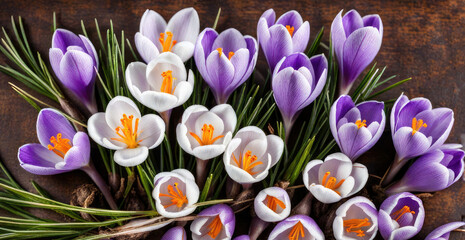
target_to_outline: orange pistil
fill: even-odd
[[[294,225],[289,234],[288,237],[289,240],[298,240],[300,235],[303,239],[305,236],[305,234],[303,225],[300,221]]]
[[[209,231],[208,234],[212,239],[215,239],[220,232],[221,232],[222,226],[223,225],[219,216],[218,214],[208,226]]]
[[[128,118],[126,114],[123,114],[123,118],[120,119],[122,126],[123,127],[118,126],[115,130],[117,135],[121,137],[119,138],[110,138],[113,140],[121,142],[126,144],[128,148],[134,148],[138,147],[138,144],[143,140],[137,140],[138,134],[138,130],[139,118],[136,118],[135,123],[134,130],[133,127],[133,122],[134,116],[130,115]]]
[[[52,151],[63,159],[67,152],[72,146],[70,144],[70,140],[65,138],[62,138],[62,134],[60,133],[58,133],[56,137],[56,139],[53,135],[50,139],[50,142],[55,146],[50,145],[49,143],[48,148],[48,150]]]
[[[357,126],[359,130],[361,127],[367,127],[366,122],[366,120],[360,121],[362,120],[357,120],[355,123]]]
[[[286,28],[292,38],[294,31],[294,27],[289,26],[291,25],[286,25]]]
[[[213,139],[214,127],[210,124],[211,125],[204,124],[201,130],[202,132],[202,138],[199,137],[199,136],[192,132],[189,132],[192,137],[194,137],[201,146],[213,144],[214,142],[223,137],[224,137],[224,135],[220,135],[214,138]]]
[[[287,208],[286,207],[285,203],[277,198],[269,195],[267,195],[264,202],[266,202],[266,206],[272,210],[273,211],[277,213],[277,208],[278,206],[282,208],[283,209]]]
[[[371,225],[371,224],[367,218],[363,219],[355,219],[343,220],[343,227],[345,227],[347,232],[353,232],[357,234],[357,236],[361,237],[365,236],[365,234],[363,230],[360,229],[363,227],[367,227]]]
[[[174,183],[174,188],[172,185],[168,185],[167,190],[169,194],[165,194],[161,193],[160,192],[159,197],[167,197],[171,198],[171,204],[165,205],[164,207],[165,209],[171,206],[175,205],[179,208],[183,207],[183,205],[188,203],[188,199],[178,187],[178,182]],[[176,188],[176,192],[175,190]]]
[[[174,91],[173,86],[173,81],[177,79],[175,78],[173,78],[171,69],[167,71],[164,72],[160,75],[163,77],[162,84],[160,90],[162,92],[170,94],[173,94]]]
[[[219,55],[220,58],[221,56],[223,51],[222,48],[217,48],[216,50],[218,51]],[[228,55],[228,59],[229,61],[232,57],[233,55],[234,57],[234,52],[229,52]]]
[[[326,172],[324,176],[323,175],[322,185],[325,187],[330,189],[334,191],[338,194],[340,195],[340,192],[336,191],[335,189],[339,188],[343,183],[346,180],[344,179],[340,180],[337,184],[337,179],[334,177],[330,177],[328,180],[327,178],[330,174],[330,172]]]
[[[398,221],[404,214],[408,213],[415,214],[415,212],[410,210],[411,209],[407,206],[405,206],[403,207],[397,211],[391,214],[392,219],[395,219],[393,220]]]
[[[236,158],[233,153],[232,156],[234,161],[238,167],[244,170],[251,175],[253,175],[257,173],[252,171],[254,167],[258,166],[259,165],[264,163],[260,161],[255,161],[257,160],[257,156],[256,155],[252,155],[251,151],[246,151],[243,158],[241,156],[239,160],[239,162]]]
[[[413,135],[418,131],[419,131],[421,127],[427,128],[427,124],[422,121],[424,120],[420,119],[417,121],[416,117],[415,119],[414,117],[412,120],[412,130],[413,128],[412,135]]]
[[[160,42],[162,46],[162,52],[166,52],[171,51],[173,46],[178,42],[174,40],[172,40],[173,36],[174,35],[170,32],[166,32],[166,34],[167,36],[165,40],[165,33],[160,33],[159,43]]]

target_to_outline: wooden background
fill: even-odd
[[[261,13],[269,8],[274,8],[278,16],[289,10],[298,10],[311,26],[311,41],[322,26],[326,27],[324,42],[328,41],[330,27],[332,20],[341,9],[349,10],[355,8],[363,15],[377,13],[381,16],[384,26],[384,35],[383,44],[376,60],[380,66],[387,65],[386,76],[397,74],[400,79],[411,77],[415,79],[384,96],[382,100],[398,97],[402,91],[410,97],[428,97],[435,107],[448,107],[454,109],[456,122],[447,142],[460,142],[460,136],[465,130],[465,101],[462,97],[465,92],[465,3],[459,0],[443,1],[371,1],[362,0],[352,1],[343,0],[331,1],[277,1],[125,1],[48,1],[44,0],[20,1],[2,0],[0,4],[0,24],[11,33],[10,15],[24,17],[30,40],[35,48],[46,57],[51,43],[51,28],[53,11],[57,12],[57,25],[81,34],[80,19],[84,20],[92,39],[96,40],[93,19],[97,18],[102,28],[108,27],[111,18],[117,31],[124,29],[127,37],[133,42],[133,36],[138,29],[141,16],[147,8],[155,10],[168,19],[181,8],[192,6],[198,11],[202,28],[212,26],[218,7],[223,8],[217,29],[221,31],[230,27],[236,28],[244,34],[256,36],[256,25]],[[0,157],[20,183],[27,188],[31,188],[29,182],[32,179],[38,182],[58,200],[68,202],[71,191],[78,185],[89,180],[83,173],[77,172],[52,176],[33,176],[19,167],[16,155],[18,147],[28,142],[37,142],[35,131],[36,110],[31,107],[9,87],[8,82],[15,80],[0,74]],[[432,197],[425,200],[426,218],[423,231],[416,238],[421,240],[435,227],[451,221],[461,221],[465,214],[465,183],[460,181],[448,189],[437,193]],[[370,158],[374,159],[385,165],[393,158],[392,144],[388,138],[381,140],[377,147],[377,155],[371,154]],[[453,232],[451,239],[464,239],[465,235]],[[264,68],[263,54],[261,55],[260,68]],[[1,55],[0,63],[5,63],[5,58]]]

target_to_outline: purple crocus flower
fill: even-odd
[[[250,237],[247,235],[241,235],[239,236],[238,236],[232,240],[250,240]]]
[[[93,45],[87,37],[80,35],[78,36],[70,31],[63,29],[57,29],[52,38],[52,46],[49,51],[50,63],[55,74],[62,84],[76,96],[86,107],[91,113],[97,112],[97,107],[94,94],[94,87],[96,72],[98,69],[98,56]]]
[[[422,228],[425,216],[425,213],[422,202],[419,198],[412,194],[407,192],[403,192],[389,197],[381,204],[378,217],[379,231],[384,239],[395,240],[400,240],[409,239],[416,235]]]
[[[327,77],[328,65],[326,58],[323,54],[308,58],[304,53],[295,53],[281,59],[277,64],[272,77],[272,87],[274,94],[274,98],[281,113],[282,114],[287,135],[289,134],[293,124],[301,110],[306,107],[318,97],[322,90],[326,82]]]
[[[186,232],[183,227],[179,226],[177,226],[170,229],[162,236],[161,240],[187,240],[187,236]]]
[[[206,82],[210,87],[215,97],[217,104],[226,103],[230,94],[250,77],[256,64],[258,53],[258,45],[256,40],[252,37],[248,35],[244,36],[237,30],[233,28],[228,29],[219,34],[213,28],[207,28],[201,32],[197,40],[194,52],[194,57],[196,65],[200,73]]]
[[[235,216],[233,210],[228,205],[222,204],[218,204],[205,209],[198,214],[196,219],[191,223],[190,229],[192,232],[192,236],[193,240],[205,239],[206,235],[208,235],[210,239],[231,239],[234,233],[235,225]]]
[[[459,180],[463,173],[464,169],[464,161],[463,161],[465,153],[459,149],[437,149],[422,156],[411,165],[401,180],[387,189],[387,193],[390,194],[407,191],[422,192],[431,192],[443,190]]]
[[[294,10],[287,12],[278,18],[278,19],[275,23],[276,15],[273,9],[269,9],[263,13],[259,20],[257,28],[257,36],[271,71],[273,72],[277,63],[284,57],[288,56],[293,53],[305,51],[310,37],[310,25],[308,21],[303,22],[302,18],[298,12]]]
[[[463,226],[465,226],[465,222],[453,222],[442,225],[434,230],[429,234],[427,236],[425,239],[426,240],[445,240],[449,239],[450,233],[450,232]]]
[[[383,34],[383,25],[380,17],[376,14],[364,16],[363,19],[356,10],[351,10],[342,17],[342,9],[333,21],[331,27],[331,36],[334,52],[336,55],[339,68],[339,73],[340,79],[339,86],[340,94],[347,94],[354,82],[361,73],[373,60],[377,54],[381,46]]]
[[[432,109],[432,104],[427,98],[416,98],[409,100],[407,96],[401,95],[397,100],[392,108],[390,121],[392,138],[397,154],[389,173],[386,178],[385,183],[389,183],[393,179],[395,175],[405,164],[410,159],[416,157],[438,148],[445,142],[452,128],[454,121],[454,114],[452,110],[448,108],[438,108]]]
[[[374,146],[381,136],[385,127],[385,122],[384,103],[376,101],[368,101],[355,105],[350,96],[346,95],[341,95],[335,102],[331,108],[329,119],[331,131],[341,151],[354,161],[361,155]]]
[[[308,216],[304,215],[296,215],[289,217],[277,224],[270,234],[268,239],[271,240],[294,239],[310,239],[321,240],[325,239],[324,234],[314,220]]]

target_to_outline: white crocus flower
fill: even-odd
[[[190,69],[188,73],[181,59],[176,55],[170,52],[166,52],[159,55],[147,65],[141,62],[134,62],[128,65],[126,72],[126,83],[130,92],[136,99],[144,105],[160,113],[170,110],[185,103],[192,93],[194,84],[194,74]]]
[[[154,114],[149,114],[142,116],[137,106],[131,99],[121,96],[115,96],[108,104],[105,112],[100,112],[95,114],[90,117],[87,124],[89,136],[97,143],[102,146],[109,149],[116,150],[113,160],[121,166],[130,167],[138,165],[145,161],[148,156],[148,150],[157,147],[163,140],[165,129],[165,124],[161,118]]]
[[[189,107],[184,111],[181,122],[178,125],[176,130],[177,140],[182,149],[188,153],[200,159],[205,160],[213,158],[218,156],[224,152],[226,147],[231,140],[233,131],[235,130],[237,120],[236,115],[232,107],[227,104],[222,104],[216,106],[209,111],[206,107],[199,105],[194,105]]]
[[[275,135],[266,135],[260,128],[253,126],[248,126],[239,130],[227,147],[223,156],[225,168],[230,178],[241,184],[251,184],[265,179],[268,174],[269,169],[277,163],[283,152],[284,144],[282,139]]]
[[[195,43],[199,34],[200,25],[197,11],[193,8],[185,8],[176,13],[167,23],[160,14],[152,10],[146,10],[141,19],[139,32],[136,33],[135,38],[135,44],[138,51],[141,56],[146,63],[150,62],[161,53],[166,52],[172,52],[177,55],[185,62],[192,57],[194,51]]]
[[[154,179],[154,189],[152,195],[155,200],[157,212],[161,215],[168,218],[173,218],[185,216],[195,211],[196,207],[195,205],[199,198],[199,189],[191,172],[185,169],[176,169],[170,172],[162,172],[157,174]]]
[[[289,196],[287,192],[283,189],[279,187],[271,187],[262,190],[255,198],[254,203],[254,208],[255,212],[260,219],[266,222],[277,222],[282,220],[288,217],[290,213],[291,209],[291,204]]]
[[[328,204],[337,202],[343,198],[349,197],[362,189],[365,185],[368,179],[368,170],[364,165],[357,163],[353,164],[351,160],[347,156],[342,153],[335,153],[326,157],[324,161],[320,160],[313,160],[308,163],[303,173],[303,181],[305,185],[315,198],[324,203]]]

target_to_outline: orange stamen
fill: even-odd
[[[223,49],[221,48],[217,48],[216,50],[218,51],[219,55],[220,58],[223,52]],[[234,52],[229,52],[228,55],[228,59],[229,61],[232,57],[233,55],[234,57]]]
[[[188,199],[178,187],[178,183],[177,182],[173,184],[175,185],[176,191],[172,185],[168,185],[167,190],[169,194],[165,194],[161,193],[160,192],[159,197],[167,197],[171,198],[171,204],[165,205],[164,207],[165,209],[171,206],[175,205],[179,208],[183,207],[183,205],[188,203]]]
[[[286,25],[286,28],[292,38],[294,31],[294,27],[289,26],[291,25]]]
[[[202,132],[202,138],[199,137],[199,136],[192,132],[189,132],[192,137],[202,146],[206,145],[210,145],[212,144],[219,139],[224,137],[224,135],[220,135],[214,138],[213,137],[214,131],[214,127],[210,124],[211,125],[204,124],[201,130]]]
[[[175,78],[173,78],[171,69],[167,71],[164,72],[160,75],[163,77],[162,84],[160,90],[162,92],[170,94],[173,94],[174,91],[173,86],[173,81],[177,79]]]
[[[289,240],[298,240],[300,235],[303,239],[305,236],[305,234],[303,225],[300,221],[294,225],[289,234],[288,237]]]
[[[258,166],[259,165],[264,163],[260,161],[255,161],[257,160],[257,156],[251,154],[251,151],[246,151],[243,158],[241,156],[238,162],[234,154],[232,154],[233,159],[237,166],[242,169],[244,170],[251,175],[253,175],[257,173],[252,171],[254,167]]]
[[[49,144],[48,146],[48,150],[52,151],[63,159],[67,152],[71,147],[72,147],[69,139],[63,138],[61,133],[58,133],[56,137],[56,139],[53,135],[50,139],[50,142],[55,146],[53,146]]]
[[[391,217],[396,221],[398,221],[404,214],[408,213],[415,214],[415,212],[410,210],[411,209],[407,206],[405,206],[403,207],[397,211],[391,214]]]
[[[115,130],[117,135],[121,137],[119,138],[110,138],[113,140],[121,142],[126,144],[128,148],[134,148],[138,147],[138,144],[143,140],[137,140],[138,134],[139,136],[138,130],[139,118],[136,118],[133,130],[133,122],[134,116],[130,115],[128,118],[126,114],[123,114],[123,118],[120,119],[122,126],[123,127],[118,126]]]
[[[278,206],[282,208],[283,209],[287,208],[286,207],[285,203],[277,198],[269,195],[267,195],[264,201],[265,203],[266,201],[266,206],[272,210],[272,211],[277,212],[277,208]]]
[[[223,225],[219,216],[218,214],[208,226],[209,231],[208,234],[212,239],[215,239],[220,232],[221,232],[222,226]]]
[[[233,57],[231,56],[234,56],[234,52],[229,52],[228,56],[228,60],[229,60]]]
[[[362,120],[358,120],[354,123],[357,125],[358,129],[360,129],[362,127],[367,127],[366,120],[360,121]]]
[[[347,232],[353,232],[357,234],[357,236],[361,237],[365,236],[365,234],[363,230],[360,229],[363,227],[367,227],[371,225],[371,224],[367,218],[363,219],[355,219],[343,220],[343,227],[345,227]]]
[[[413,128],[412,135],[413,135],[418,131],[419,131],[421,127],[427,128],[427,124],[422,121],[424,120],[420,119],[417,121],[416,117],[415,119],[414,117],[412,120],[412,130]]]
[[[160,42],[162,46],[162,52],[166,52],[171,51],[173,46],[178,42],[174,40],[172,40],[173,36],[174,35],[170,32],[166,32],[166,34],[167,36],[165,40],[165,33],[160,33],[159,43]]]
[[[330,172],[326,172],[324,176],[323,175],[322,185],[327,188],[328,188],[334,191],[338,194],[340,195],[340,192],[336,191],[335,189],[339,188],[343,183],[346,180],[344,179],[340,180],[337,184],[337,180],[335,177],[331,177],[328,179],[327,179],[330,174]]]

